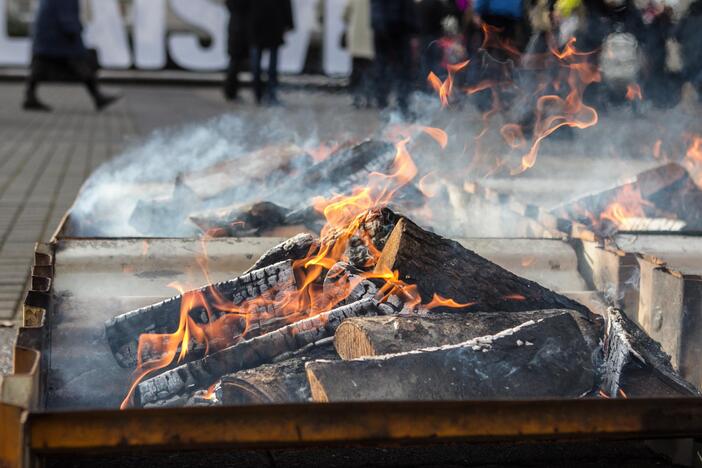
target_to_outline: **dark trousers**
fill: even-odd
[[[242,67],[243,58],[239,56],[230,56],[230,60],[227,68],[224,86],[224,91],[225,97],[229,100],[237,99],[240,86],[239,78],[238,76]]]
[[[278,83],[278,48],[263,49],[258,47],[253,47],[251,51],[251,64],[253,75],[253,81],[254,91],[256,99],[259,103],[263,100],[264,96],[274,102],[277,98],[276,94]],[[264,49],[269,51],[269,64],[267,74],[267,82],[265,86],[262,81],[262,57]]]
[[[371,105],[373,95],[372,86],[372,59],[354,57],[352,63],[352,71],[349,82],[349,88],[353,98],[354,105],[361,106],[365,103],[367,105]]]
[[[379,34],[375,33],[374,42],[376,55],[375,60],[375,86],[377,103],[380,108],[387,107],[390,93],[394,90],[397,95],[398,105],[403,112],[408,111],[408,101],[411,90],[412,76],[412,65],[410,40],[409,36],[402,34]]]
[[[101,96],[98,88],[96,71],[91,65],[87,57],[67,57],[69,58],[34,55],[32,59],[31,67],[29,76],[27,80],[26,95],[26,100],[37,100],[36,91],[38,86],[41,82],[60,81],[78,82],[83,83],[93,100],[98,100]]]

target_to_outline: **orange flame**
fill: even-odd
[[[452,299],[448,299],[443,297],[438,294],[434,294],[432,300],[424,306],[430,310],[434,308],[440,307],[455,308],[465,308],[470,307],[476,304],[476,302],[460,303],[457,302]]]
[[[561,65],[568,71],[566,81],[570,90],[565,99],[555,95],[547,95],[539,98],[536,107],[536,122],[534,130],[534,138],[530,151],[522,157],[521,167],[512,171],[512,176],[521,173],[533,167],[535,163],[542,141],[560,128],[565,126],[583,129],[596,125],[598,121],[598,115],[595,109],[583,103],[582,96],[585,89],[589,84],[600,80],[600,74],[595,65],[586,59],[582,61],[581,57],[586,57],[589,53],[578,52],[575,48],[575,39],[573,38],[567,44],[562,52],[552,50],[552,54],[561,61]]]
[[[617,227],[623,226],[627,219],[635,217],[646,217],[644,206],[652,206],[652,203],[643,198],[638,188],[631,184],[628,184],[623,186],[617,195],[616,200],[609,204],[599,216],[601,222],[607,220],[612,223]]]
[[[640,86],[636,83],[632,83],[627,86],[626,96],[625,96],[627,100],[632,101],[639,100],[639,101],[643,99],[641,90]]]
[[[468,65],[470,61],[468,60],[457,64],[451,64],[447,65],[448,77],[442,83],[441,79],[432,72],[430,72],[427,79],[429,83],[438,94],[443,107],[447,107],[449,104],[449,99],[453,92],[454,76]]]

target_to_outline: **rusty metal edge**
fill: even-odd
[[[555,401],[375,402],[160,409],[118,411],[114,410],[50,413],[29,413],[26,424],[29,450],[35,454],[82,452],[182,449],[199,449],[208,447],[261,448],[347,445],[432,444],[457,441],[474,442],[499,442],[547,439],[585,439],[616,438],[627,439],[696,437],[702,435],[702,399],[676,399],[606,400],[599,399]]]

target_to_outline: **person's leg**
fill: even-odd
[[[261,68],[262,50],[256,46],[251,49],[251,66],[253,77],[253,83],[254,95],[257,103],[261,103],[263,95],[263,91],[261,77]]]
[[[272,104],[278,103],[277,91],[278,85],[278,47],[274,47],[269,50],[268,82],[267,87],[267,92],[268,98]]]
[[[23,105],[24,110],[41,111],[47,112],[52,110],[50,107],[44,104],[38,99],[37,92],[38,83],[46,76],[46,63],[42,58],[34,56],[31,63],[30,70],[26,83],[25,94]]]
[[[227,69],[224,87],[224,94],[226,99],[230,101],[238,99],[239,82],[238,77],[240,66],[241,58],[235,55],[231,55]]]
[[[398,106],[403,115],[408,116],[409,112],[409,100],[412,89],[412,78],[413,74],[412,65],[412,54],[410,40],[409,36],[401,36],[395,41],[394,48],[397,53],[393,62],[394,70],[395,90],[396,88]]]
[[[388,106],[388,98],[390,90],[390,83],[391,77],[388,76],[388,62],[391,51],[388,51],[388,41],[380,34],[376,34],[374,39],[375,49],[375,59],[374,66],[376,103],[381,109]]]
[[[78,80],[82,82],[93,100],[96,110],[101,111],[119,100],[122,96],[111,96],[103,94],[100,89],[98,84],[97,75],[94,69],[89,64],[87,59],[82,58],[69,59],[68,64]]]

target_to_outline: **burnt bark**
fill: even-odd
[[[334,309],[328,312],[299,321],[252,339],[240,342],[230,347],[209,355],[199,360],[186,363],[142,382],[138,385],[134,398],[137,406],[142,406],[159,400],[172,398],[199,388],[206,388],[214,383],[223,375],[263,365],[286,353],[294,352],[308,345],[332,336],[340,323],[346,318],[361,315],[376,315],[382,313],[376,301],[370,297],[361,301]]]
[[[247,300],[265,295],[271,299],[270,323],[260,323],[255,320],[251,321],[253,326],[247,332],[247,336],[253,336],[288,323],[285,319],[282,310],[275,309],[275,297],[297,289],[291,261],[283,261],[258,270],[252,271],[232,280],[207,286],[198,290],[209,304],[213,321],[225,314],[216,307],[217,302],[211,289],[214,289],[220,297],[232,304],[238,305]],[[153,334],[172,333],[176,331],[180,320],[182,296],[178,295],[156,304],[138,309],[115,317],[105,323],[106,338],[115,358],[120,365],[127,368],[136,366],[139,336],[146,333]],[[188,313],[198,323],[206,323],[210,320],[204,307],[195,307]]]
[[[691,177],[685,168],[676,163],[668,163],[641,173],[632,181],[614,188],[583,197],[555,208],[552,213],[558,216],[578,221],[587,225],[591,224],[592,215],[598,218],[610,205],[618,200],[623,190],[627,189],[640,194],[642,199],[646,201],[641,207],[646,216],[650,218],[663,217],[675,218],[686,222],[685,230],[702,230],[702,192]]]
[[[591,391],[595,382],[595,371],[591,363],[591,352],[584,340],[576,322],[568,312],[527,323],[494,335],[473,339],[460,344],[350,361],[318,361],[307,364],[306,369],[314,401],[323,402],[379,400],[453,400],[509,398],[577,398]]]
[[[399,278],[410,284],[416,284],[423,303],[429,303],[436,294],[447,299],[451,299],[460,304],[472,304],[457,310],[495,312],[513,312],[549,309],[566,309],[579,311],[590,317],[590,311],[581,304],[510,272],[465,248],[458,243],[422,229],[407,218],[402,218],[396,224],[376,265],[376,272],[399,271]],[[435,311],[457,311],[444,307],[439,307]]]
[[[270,202],[263,201],[244,206],[238,205],[228,207],[212,209],[190,214],[188,219],[204,232],[214,237],[259,236],[266,231],[286,224],[285,220],[290,210]]]
[[[286,360],[272,364],[267,364],[251,369],[224,376],[222,380],[222,403],[227,405],[262,404],[306,402],[311,400],[311,393],[305,370],[305,363],[318,359],[338,359],[332,344],[328,342],[300,352]]]
[[[246,273],[269,266],[282,261],[303,259],[316,253],[319,248],[319,242],[316,237],[308,233],[301,233],[293,237],[270,249],[261,256],[252,267],[247,270]]]
[[[358,317],[345,320],[336,331],[334,342],[337,352],[342,359],[347,360],[405,352],[424,348],[458,344],[478,337],[492,335],[504,330],[512,328],[530,320],[536,320],[555,316],[569,312],[564,310],[538,310],[537,311],[506,313],[432,313],[421,316]],[[600,327],[584,318],[576,311],[571,314],[576,321],[589,348],[594,351],[598,343]]]
[[[652,339],[627,317],[622,311],[610,308],[607,314],[607,331],[604,343],[604,360],[602,382],[602,389],[608,396],[615,397],[625,396],[630,397],[663,397],[700,396],[698,389],[681,377],[671,365],[670,358],[661,348],[660,344]]]

